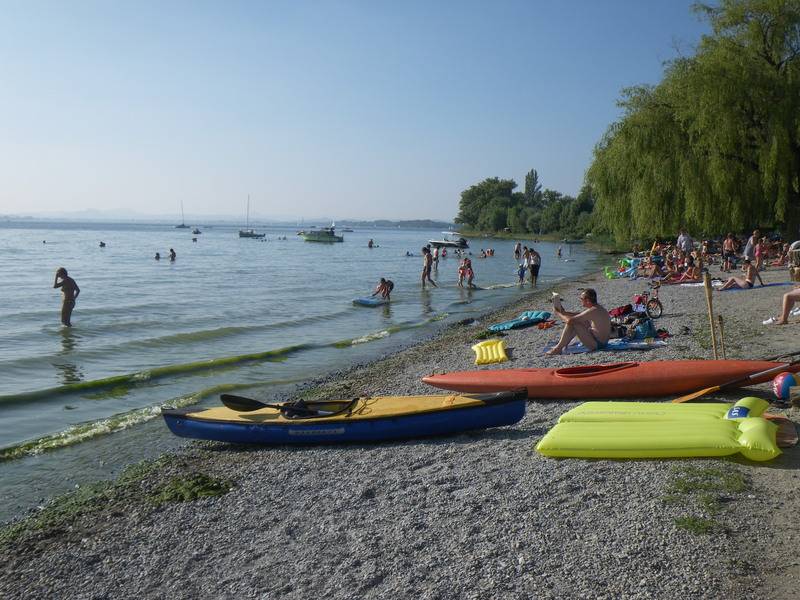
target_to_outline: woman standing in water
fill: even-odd
[[[61,288],[63,295],[63,299],[61,315],[61,321],[64,326],[71,327],[71,315],[75,306],[77,298],[80,292],[80,289],[74,280],[68,276],[67,270],[61,266],[56,273],[53,288]]]

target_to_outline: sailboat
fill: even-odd
[[[189,226],[185,224],[184,211],[183,202],[181,199],[181,224],[175,226],[175,228],[181,229],[185,229],[190,227]]]
[[[256,233],[254,229],[249,228],[249,216],[250,196],[248,195],[247,205],[246,220],[246,229],[240,229],[239,234],[239,238],[255,238],[257,239],[264,238],[266,234],[264,233]]]

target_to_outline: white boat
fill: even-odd
[[[264,233],[258,233],[253,229],[249,227],[249,216],[250,196],[248,195],[246,214],[246,229],[240,229],[239,234],[239,238],[247,238],[260,239],[265,237],[267,235]]]
[[[332,223],[330,227],[325,227],[317,228],[312,231],[303,231],[299,233],[305,241],[318,242],[343,242],[343,236],[337,235],[335,233],[335,224]]]
[[[439,240],[429,240],[430,245],[437,248],[446,247],[465,249],[469,247],[467,240],[458,232],[448,231],[443,233],[443,239]]]

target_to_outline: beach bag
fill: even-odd
[[[652,319],[649,318],[639,319],[639,323],[633,328],[634,334],[632,339],[641,340],[648,338],[655,338],[657,335],[657,331],[653,323]]]

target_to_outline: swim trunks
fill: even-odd
[[[746,280],[747,287],[746,289],[754,288],[753,287],[753,282],[747,281]]]
[[[600,342],[596,335],[595,335],[594,331],[590,330],[589,331],[590,333],[594,339],[597,345],[596,350],[601,350],[606,348],[608,344],[608,342]]]

